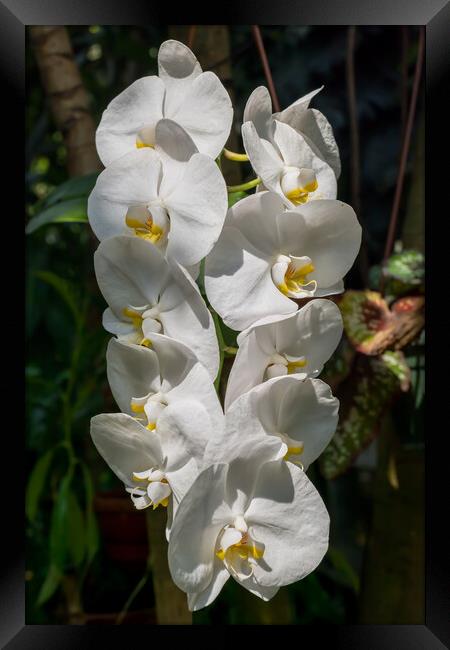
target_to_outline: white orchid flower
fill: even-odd
[[[149,76],[138,79],[111,101],[104,112],[96,134],[96,145],[100,158],[105,166],[132,150],[155,145],[155,128],[160,119],[169,118],[181,125],[190,135],[200,152],[214,158],[218,156],[228,138],[233,118],[233,109],[229,95],[217,76],[212,72],[203,72],[194,54],[183,44],[174,40],[168,40],[161,45],[158,55],[159,76]]]
[[[305,138],[288,125],[275,120],[273,126],[273,144],[267,140],[260,138],[253,123],[248,121],[242,125],[242,134],[244,147],[253,168],[263,184],[265,189],[279,194],[287,208],[293,208],[313,200],[324,199],[335,199],[337,195],[337,183],[335,174],[331,167],[315,153]]]
[[[323,86],[302,97],[281,112],[272,113],[272,101],[267,88],[260,86],[253,91],[248,100],[244,111],[243,122],[252,122],[259,137],[274,144],[273,136],[274,122],[276,121],[287,124],[304,137],[306,141],[316,154],[326,162],[333,170],[337,178],[339,178],[341,167],[338,147],[334,137],[331,125],[322,113],[316,109],[309,108],[310,100],[322,90]]]
[[[361,239],[361,228],[352,207],[339,201],[327,200],[312,201],[286,212],[281,198],[273,192],[260,192],[246,197],[230,208],[222,233],[216,246],[206,260],[205,269],[205,288],[210,303],[230,328],[237,330],[243,330],[263,318],[290,314],[298,310],[298,306],[293,299],[325,296],[343,292],[344,287],[342,279],[350,269],[359,250]]]
[[[117,236],[102,241],[94,255],[95,271],[100,290],[109,306],[104,312],[103,323],[106,330],[116,335],[119,339],[144,346],[155,332],[180,340],[193,350],[199,360],[207,369],[214,381],[217,374],[219,363],[219,348],[212,317],[196,285],[186,271],[177,263],[169,265],[160,251],[140,238],[129,236]]]
[[[275,437],[279,442],[279,453],[284,459],[298,464],[306,471],[311,463],[315,461],[328,445],[335,432],[338,422],[339,400],[332,395],[330,387],[319,379],[305,378],[305,374],[275,377],[257,386],[237,398],[226,411],[225,428],[223,436],[212,438],[208,443],[205,453],[204,466],[216,462],[225,462],[239,452],[241,441],[249,445],[256,444],[261,436]]]
[[[175,404],[168,405],[159,418],[157,431],[150,431],[130,416],[122,413],[96,415],[91,420],[91,435],[96,448],[117,476],[124,484],[136,508],[140,510],[152,506],[154,510],[159,506],[168,507],[168,523],[167,532],[169,532],[173,515],[179,503],[197,477],[207,441],[211,434],[211,421],[205,408],[198,403],[180,401]],[[184,417],[187,409],[191,417]]]
[[[328,549],[329,516],[320,496],[303,471],[294,464],[278,460],[258,464],[258,471],[250,471],[250,479],[246,470],[255,466],[256,460],[254,455],[236,461],[212,465],[200,474],[179,505],[169,541],[169,566],[173,580],[188,596],[189,610],[198,610],[213,602],[230,576],[252,593],[267,601],[275,595],[280,587],[302,579],[317,567]],[[271,435],[266,438],[270,444]]]
[[[306,125],[308,131],[323,145],[323,133],[317,125],[317,117],[308,107],[310,99],[316,92],[309,94],[281,113],[273,115],[270,95],[265,87],[259,87],[253,92],[248,101],[244,113],[244,122],[242,126],[242,134],[245,150],[254,169],[264,184],[258,189],[266,189],[278,193],[287,207],[292,208],[312,200],[323,199],[335,199],[337,194],[337,175],[327,159],[301,127]],[[328,137],[328,143],[334,142],[333,151],[339,164],[339,154],[329,124],[321,114],[320,123]]]
[[[315,377],[319,375],[325,362],[331,357],[341,338],[343,330],[343,323],[339,308],[332,301],[324,299],[315,299],[296,312],[286,316],[273,317],[262,324],[257,324],[241,333],[238,337],[239,348],[228,379],[225,401],[225,412],[238,396],[271,378],[299,373],[305,377]]]
[[[151,348],[124,342],[114,338],[109,341],[106,355],[108,379],[113,396],[122,412],[132,416],[150,431],[157,430],[160,416],[169,405],[182,401],[184,406],[184,417],[186,421],[193,417],[194,407],[199,403],[205,408],[210,418],[212,432],[220,431],[223,424],[223,412],[210,376],[208,372],[189,348],[181,342],[153,332],[150,342]]]
[[[227,192],[224,179],[214,160],[203,154],[199,154],[191,138],[180,126],[169,120],[161,120],[155,128],[155,148],[143,148],[126,154],[109,165],[99,176],[88,201],[88,214],[91,227],[99,240],[122,234],[135,235],[157,246],[170,258],[185,266],[193,266],[208,254],[219,236],[227,211]]]

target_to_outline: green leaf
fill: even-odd
[[[73,491],[69,491],[68,496],[67,521],[67,537],[66,539],[70,557],[75,567],[79,567],[84,560],[86,548],[85,543],[85,524],[83,515],[77,499]]]
[[[95,172],[87,175],[71,178],[58,186],[47,198],[45,202],[48,207],[62,200],[66,200],[78,197],[87,197],[92,190],[96,182],[99,172]]]
[[[408,390],[410,382],[410,372],[402,352],[389,352],[379,356],[357,355],[351,373],[339,387],[336,396],[340,401],[340,415],[338,427],[332,440],[321,456],[319,463],[323,475],[330,480],[346,471],[357,457],[368,445],[378,433],[383,416],[397,395],[402,391]]]
[[[85,528],[83,515],[76,497],[70,487],[73,473],[69,473],[63,480],[62,485],[54,506],[52,514],[50,533],[50,557],[58,569],[63,570],[69,566],[79,567],[83,562],[85,555]]]
[[[394,279],[408,285],[417,285],[422,283],[425,275],[424,260],[424,256],[421,252],[413,250],[407,250],[392,255],[387,261],[384,267],[383,271],[386,277]]]
[[[86,502],[85,506],[86,510],[85,515],[85,539],[88,563],[90,563],[98,551],[99,545],[99,533],[97,521],[93,511],[94,488],[90,472],[87,466],[83,462],[81,465],[82,469],[85,489],[85,498]]]
[[[340,576],[342,582],[353,589],[357,593],[360,591],[360,582],[359,577],[342,552],[335,548],[330,546],[328,550],[328,557],[331,563]]]
[[[26,234],[30,234],[42,226],[54,223],[88,223],[87,208],[87,202],[86,198],[76,198],[53,205],[31,219],[28,223],[25,230]]]
[[[37,604],[38,606],[42,606],[54,594],[60,583],[62,576],[62,572],[53,564],[51,564],[48,571],[47,575],[38,595]]]
[[[34,467],[29,478],[26,493],[26,515],[30,521],[34,521],[38,510],[38,505],[53,456],[55,450],[51,449],[38,459]]]
[[[77,324],[79,325],[81,320],[81,314],[78,307],[79,300],[73,285],[68,281],[49,271],[35,271],[35,276],[53,287],[64,301],[71,311]]]
[[[63,478],[52,512],[50,528],[50,556],[55,565],[59,570],[63,571],[66,567],[68,554],[68,527],[70,499],[70,488],[73,472],[69,471],[67,475]]]
[[[238,191],[236,192],[232,192],[228,194],[228,207],[231,207],[240,200],[246,197],[247,193],[243,191]]]

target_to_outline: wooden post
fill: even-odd
[[[81,78],[80,72],[74,58],[73,51],[67,30],[62,26],[31,26],[29,29],[36,59],[40,72],[42,83],[50,102],[51,111],[58,129],[62,132],[67,152],[67,168],[70,176],[84,175],[101,169],[101,164],[96,151],[95,142],[95,125],[90,111],[89,98]]]
[[[187,606],[187,596],[174,583],[171,577],[168,565],[167,552],[168,545],[165,534],[167,515],[166,509],[161,506],[154,510],[149,508],[146,513],[147,526],[149,541],[153,586],[156,604],[156,612],[158,625],[188,625],[192,624],[192,615]]]
[[[403,448],[398,441],[390,421],[387,427],[383,427],[379,440],[380,454],[374,487],[374,508],[370,535],[367,548],[363,572],[359,622],[363,624],[423,624],[425,619],[424,606],[425,585],[424,580],[424,462],[422,450]]]

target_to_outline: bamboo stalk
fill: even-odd
[[[165,534],[167,515],[166,509],[160,506],[154,510],[147,510],[146,517],[149,541],[153,586],[156,604],[156,612],[158,625],[192,625],[192,615],[187,606],[187,596],[174,583],[171,577],[168,565],[167,552],[168,545]]]
[[[83,83],[74,55],[67,29],[62,26],[31,26],[29,29],[36,59],[40,72],[42,83],[50,103],[50,108],[57,127],[62,132],[67,152],[67,168],[70,176],[84,175],[101,169],[101,164],[96,151],[95,142],[95,125],[90,111],[89,98]]]

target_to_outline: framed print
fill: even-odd
[[[118,625],[133,637],[163,627],[172,635],[216,633],[216,628],[248,626],[250,634],[285,634],[288,627],[299,627],[302,637],[347,648],[444,648],[449,641],[446,521],[446,317],[431,312],[445,311],[446,248],[446,174],[450,8],[446,1],[372,3],[230,3],[212,13],[187,7],[173,15],[155,3],[66,3],[1,0],[0,46],[4,87],[4,197],[10,201],[4,216],[5,351],[13,353],[4,360],[5,411],[24,414],[23,427],[13,419],[4,430],[6,552],[2,580],[0,640],[5,648],[91,647]],[[25,240],[24,314],[17,280],[14,225]],[[18,365],[17,323],[25,324],[25,382]],[[25,227],[16,214],[24,188]],[[425,322],[435,330],[425,345]],[[24,150],[19,144],[25,108]],[[11,182],[25,170],[25,184]]]

